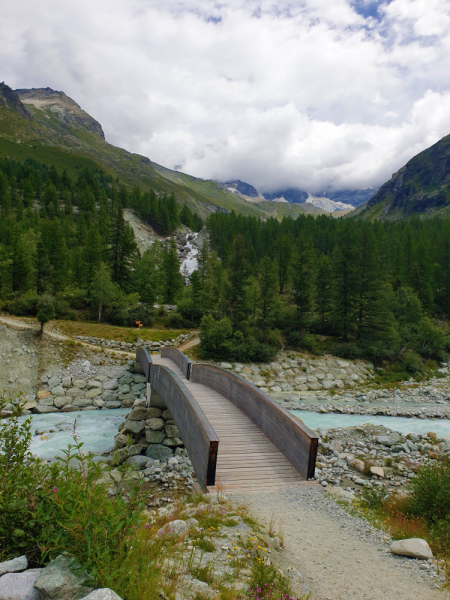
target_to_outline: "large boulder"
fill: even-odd
[[[9,573],[14,573],[23,571],[27,569],[28,565],[27,556],[21,556],[15,558],[11,560],[5,561],[0,563],[0,576]]]
[[[392,553],[397,555],[421,559],[427,560],[434,557],[429,545],[425,540],[418,538],[412,538],[408,539],[395,541],[391,544],[390,549]]]
[[[8,573],[0,577],[0,598],[3,600],[39,600],[38,592],[34,587],[35,582],[40,576],[43,569],[31,569],[22,573]]]
[[[37,591],[39,600],[78,600],[89,594],[94,589],[85,585],[87,575],[79,572],[80,565],[75,560],[68,556],[64,555],[60,555],[49,563],[47,567],[42,572],[34,584]]]
[[[391,447],[392,446],[401,440],[401,436],[397,432],[393,432],[389,435],[379,436],[376,437],[376,442],[387,447]]]

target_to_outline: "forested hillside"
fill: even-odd
[[[168,196],[174,195],[179,203],[186,203],[193,212],[205,217],[214,211],[234,212],[263,217],[269,216],[264,207],[244,200],[212,181],[198,178],[157,165],[148,158],[114,146],[106,141],[101,124],[88,114],[73,100],[63,92],[48,88],[12,90],[8,85],[0,82],[0,158],[8,157],[22,162],[28,158],[44,162],[60,171],[66,170],[70,176],[76,177],[78,169],[100,169],[128,188],[138,185],[144,191],[151,191]]]
[[[121,186],[101,169],[80,169],[76,178],[31,159],[21,162],[0,159],[0,294],[4,307],[17,314],[36,315],[44,301],[58,317],[102,319],[117,324],[133,324],[137,318],[147,326],[156,320],[171,326],[201,326],[203,355],[240,360],[270,360],[282,343],[315,351],[332,351],[344,356],[403,361],[406,369],[420,369],[422,358],[442,358],[447,347],[446,320],[450,312],[450,222],[440,219],[377,223],[323,216],[263,220],[233,214],[211,214],[207,223],[211,247],[205,244],[199,255],[199,270],[194,272],[187,287],[180,273],[175,243],[170,240],[156,242],[140,257],[133,232],[122,216],[124,208],[131,208],[160,234],[170,235],[181,222],[195,230],[202,228],[202,220],[185,205],[181,209],[173,196]],[[178,311],[168,316],[153,308],[155,303],[178,304]]]

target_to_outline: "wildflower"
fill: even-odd
[[[58,489],[55,487],[54,486],[53,493],[57,494],[55,493],[58,493]]]

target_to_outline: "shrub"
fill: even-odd
[[[262,342],[257,339],[251,330],[248,332],[237,331],[233,333],[231,322],[227,317],[217,322],[212,316],[208,315],[202,318],[200,329],[201,349],[201,355],[203,358],[228,360],[242,362],[271,362],[277,351],[277,346]],[[270,340],[275,343],[279,336],[273,335]]]
[[[365,488],[362,493],[362,498],[365,503],[370,509],[375,510],[380,510],[383,506],[387,493],[387,488],[384,484],[373,488],[369,487]]]
[[[48,465],[30,454],[29,446],[31,441],[31,418],[19,422],[21,409],[13,406],[13,416],[0,422],[0,556],[5,559],[25,553],[32,564],[41,564],[65,550],[74,556],[99,584],[107,587],[118,575],[111,569],[118,552],[122,550],[140,518],[138,489],[131,489],[128,501],[119,494],[112,500],[108,500],[102,478],[109,469],[82,455],[82,445],[75,439],[75,446],[69,447],[62,459]],[[0,408],[6,404],[2,399]]]
[[[422,368],[423,364],[421,357],[415,352],[412,350],[408,349],[403,352],[402,359],[402,366],[407,372],[412,374],[420,372]]]
[[[446,520],[450,512],[450,460],[442,463],[435,464],[430,463],[422,467],[410,484],[411,497],[408,508],[411,514],[415,516],[422,517],[429,525],[433,525],[439,521]]]
[[[6,307],[9,313],[19,316],[36,316],[37,310],[37,305],[39,301],[39,296],[34,292],[30,292],[28,293],[13,299],[6,303]]]

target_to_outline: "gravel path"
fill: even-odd
[[[421,569],[423,561],[393,556],[389,550],[389,543],[382,532],[375,529],[364,520],[350,515],[318,486],[304,485],[271,492],[248,493],[234,496],[237,501],[246,504],[256,519],[268,526],[274,515],[277,526],[281,525],[284,535],[285,553],[282,560],[284,571],[290,566],[301,574],[304,582],[319,600],[449,600],[450,592],[439,590],[441,581],[431,578],[429,573]]]

